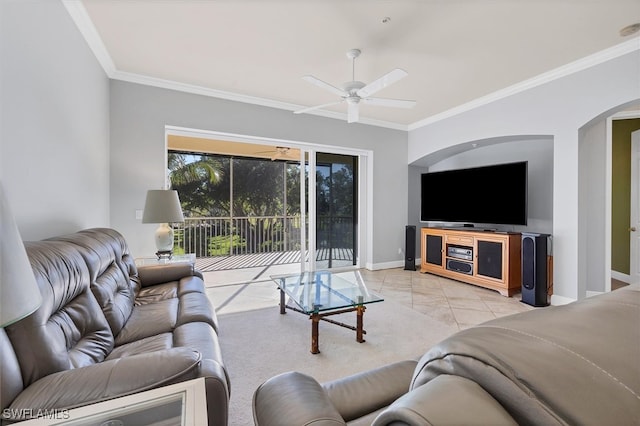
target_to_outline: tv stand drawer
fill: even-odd
[[[449,243],[463,245],[472,247],[474,243],[474,238],[472,237],[467,236],[451,235],[447,235],[446,240]]]

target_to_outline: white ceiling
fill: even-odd
[[[571,63],[590,64],[612,51],[639,49],[638,33],[623,38],[619,32],[623,27],[640,21],[640,0],[216,0],[80,0],[68,0],[65,4],[111,78],[168,86],[179,83],[188,89],[231,99],[237,99],[291,110],[338,100],[334,95],[302,80],[302,76],[309,74],[337,86],[351,79],[351,64],[345,51],[360,48],[363,54],[356,61],[356,79],[367,83],[395,68],[403,68],[409,76],[375,94],[379,97],[417,100],[417,105],[410,110],[360,105],[361,122],[407,129],[446,114],[456,108],[513,91],[560,74],[558,68]],[[329,116],[345,117],[346,104],[327,109]]]

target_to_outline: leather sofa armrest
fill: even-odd
[[[312,377],[296,372],[287,372],[271,378],[258,387],[253,396],[253,409],[255,426],[285,426],[316,425],[320,426],[347,425],[330,400],[322,386]]]
[[[208,425],[224,425],[228,423],[230,390],[228,377],[226,371],[222,365],[214,360],[204,358],[201,363],[200,376],[205,377],[205,384],[207,400]]]
[[[408,392],[412,376],[417,364],[416,360],[406,360],[359,373],[327,383],[322,385],[336,408],[343,418],[348,422],[374,412],[389,405],[397,399]]]
[[[499,403],[477,383],[459,376],[441,375],[429,382],[414,389],[397,400],[377,416],[371,426],[395,426],[406,425],[413,426],[453,424],[458,425],[517,425],[517,423]]]
[[[182,278],[190,276],[197,276],[203,279],[201,272],[194,269],[192,264],[184,262],[179,262],[175,263],[154,265],[148,265],[140,266],[137,268],[140,281],[142,287],[160,284],[172,281],[178,281]]]
[[[121,358],[102,362],[85,367],[63,371],[46,376],[33,383],[21,392],[9,406],[10,413],[28,413],[30,408],[34,411],[41,409],[69,409],[147,390],[197,377],[201,358],[200,353],[187,348],[179,347]],[[23,420],[18,418],[9,420]]]

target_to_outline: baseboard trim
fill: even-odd
[[[369,270],[375,270],[392,269],[397,268],[404,267],[404,261],[400,260],[398,261],[387,262],[379,263],[367,263],[365,267]]]
[[[575,301],[575,299],[570,298],[553,294],[551,297],[551,305],[555,306],[564,305],[571,303]]]
[[[630,284],[631,282],[631,276],[617,271],[612,270],[611,273],[611,278],[621,281],[626,282],[624,283]]]

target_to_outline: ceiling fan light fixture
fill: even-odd
[[[354,94],[359,90],[366,86],[366,84],[362,82],[358,81],[351,81],[343,84],[343,87],[342,85],[344,91],[350,94]]]
[[[395,99],[373,98],[370,96],[401,79],[407,76],[407,72],[401,69],[397,68],[368,84],[355,80],[355,60],[362,52],[358,49],[352,49],[347,52],[347,57],[352,59],[352,80],[343,84],[341,88],[336,87],[317,78],[311,75],[304,75],[303,80],[338,95],[341,99],[338,101],[316,106],[304,108],[293,112],[297,114],[305,113],[341,103],[346,101],[348,107],[347,112],[347,123],[353,123],[359,121],[359,105],[361,100],[364,103],[376,106],[403,108],[410,108],[415,105],[415,101]]]

